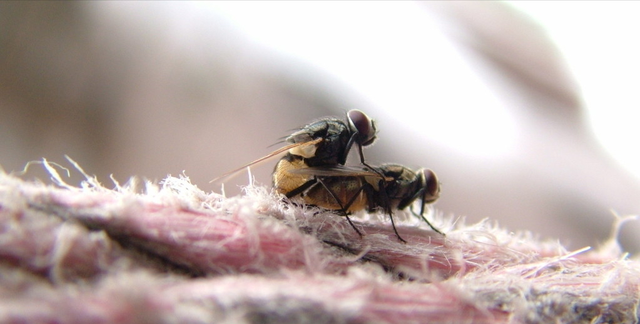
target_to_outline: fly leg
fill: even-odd
[[[356,144],[361,164],[365,166],[370,171],[372,171],[379,175],[382,180],[385,180],[385,176],[379,171],[375,168],[365,162],[365,157],[364,157],[362,145],[358,143]],[[357,137],[358,133],[354,133],[349,140],[346,146],[346,148],[345,152],[348,152],[351,148],[355,142],[355,138]],[[346,160],[346,155],[344,158],[345,162]]]
[[[358,234],[362,239],[363,235],[353,223],[349,217],[348,209],[353,203],[362,190],[364,186],[359,189],[346,205],[343,205],[339,198],[337,196],[321,179],[316,179],[334,199],[340,207],[343,214],[351,226]]]
[[[357,145],[361,164],[368,168],[369,170],[374,172],[378,175],[379,175],[383,182],[385,180],[385,176],[379,171],[377,169],[366,163],[364,157],[363,152],[362,145],[359,144]],[[384,186],[383,186],[379,188],[384,188]]]
[[[308,189],[317,183],[317,178],[312,178],[314,179],[309,180],[295,189],[290,191],[291,192],[286,193],[286,198],[291,198],[301,194]]]
[[[419,214],[418,214],[413,210],[413,206],[410,207],[410,210],[413,215],[417,217],[419,216],[429,225],[431,229],[440,234],[444,236],[446,235],[441,231],[439,230],[430,223],[424,215],[424,203],[422,203],[421,209]]]
[[[388,195],[384,189],[382,189],[379,193],[377,200],[379,206],[383,208],[386,214],[388,214],[391,221],[392,227],[396,236],[397,236],[398,240],[404,243],[408,242],[402,238],[398,232],[393,218],[393,212],[391,208],[391,204]],[[385,187],[383,181],[385,180],[380,180],[379,184],[379,188],[386,188]],[[372,209],[372,205],[373,199],[370,199],[370,209]],[[370,195],[373,195],[373,191],[372,189]]]
[[[343,205],[339,198],[337,196],[321,179],[315,177],[309,180],[297,188],[291,191],[286,194],[287,198],[291,198],[301,194],[315,185],[319,183],[324,187],[339,205],[343,214],[347,219],[352,228],[357,232],[360,237],[363,237],[363,235],[357,228],[353,223],[349,217],[347,210],[351,206],[362,189],[362,188],[351,198],[347,205]]]
[[[394,221],[391,209],[389,208],[388,207],[387,212],[390,218],[394,232],[398,239],[399,240],[404,243],[407,243],[407,241],[402,238],[398,232],[396,227]]]

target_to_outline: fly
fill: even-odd
[[[419,216],[437,233],[444,235],[441,231],[434,227],[424,215],[425,206],[436,201],[439,197],[440,187],[436,174],[432,171],[424,168],[414,171],[407,167],[397,164],[384,164],[371,170],[364,168],[353,168],[340,166],[332,167],[310,167],[305,165],[303,159],[285,156],[278,164],[279,168],[274,173],[274,183],[283,184],[276,189],[289,198],[300,196],[306,203],[332,210],[338,211],[343,215],[358,234],[362,236],[361,232],[356,228],[349,218],[349,214],[362,210],[366,210],[371,212],[380,210],[389,215],[394,232],[400,241],[406,242],[399,234],[395,226],[393,215],[393,210],[403,210],[419,200],[421,205],[419,214],[412,211],[414,215]]]
[[[368,117],[364,112],[355,109],[347,112],[345,120],[328,117],[320,119],[301,128],[284,139],[287,145],[241,167],[212,180],[214,182],[236,173],[248,167],[286,152],[286,155],[280,160],[291,159],[302,159],[305,166],[316,167],[330,167],[345,164],[351,148],[355,145],[358,152],[361,164],[371,169],[374,169],[365,162],[363,148],[372,144],[376,140],[377,132],[375,121]],[[279,167],[277,165],[274,172],[278,172]],[[274,182],[275,187],[278,188],[278,184]]]

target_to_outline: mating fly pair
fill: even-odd
[[[239,169],[249,166],[286,151],[285,155],[278,161],[273,173],[273,187],[280,193],[290,198],[300,196],[305,203],[336,211],[346,218],[355,231],[362,237],[362,234],[350,220],[349,214],[362,210],[375,211],[380,210],[389,215],[394,232],[400,241],[405,242],[398,233],[393,218],[393,211],[403,209],[409,206],[418,198],[421,202],[420,216],[436,232],[445,235],[433,226],[424,216],[424,206],[437,200],[439,193],[439,184],[435,173],[427,169],[415,171],[401,165],[393,164],[384,164],[378,167],[371,166],[365,162],[362,149],[375,141],[377,132],[374,121],[360,110],[352,110],[346,113],[346,121],[333,118],[324,118],[305,126],[286,138],[288,145]],[[355,144],[362,166],[358,167],[345,166],[348,153]]]

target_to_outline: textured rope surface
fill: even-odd
[[[613,240],[597,251],[567,251],[557,242],[539,240],[529,233],[511,233],[485,221],[471,226],[433,213],[429,216],[447,235],[443,237],[412,216],[398,215],[398,230],[408,244],[399,243],[384,215],[355,215],[354,222],[365,235],[361,239],[342,217],[316,208],[289,204],[265,187],[247,186],[242,196],[230,197],[201,191],[185,177],[168,177],[159,185],[145,184],[141,194],[132,183],[109,190],[90,177],[78,188],[66,184],[46,160],[55,186],[29,182],[0,173],[0,322],[121,323],[546,323],[637,323],[640,274],[639,262],[626,259]]]

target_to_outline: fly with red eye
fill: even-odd
[[[377,131],[374,120],[370,119],[365,113],[359,110],[351,110],[346,113],[346,122],[336,118],[324,118],[311,123],[303,127],[286,138],[285,141],[292,144],[305,143],[309,143],[320,138],[322,140],[315,145],[311,146],[305,146],[295,149],[289,150],[288,154],[300,156],[305,159],[305,164],[312,167],[323,166],[345,165],[348,154],[355,143],[360,157],[360,161],[363,165],[368,166],[365,162],[362,148],[371,145],[376,139]]]
[[[425,206],[436,201],[439,197],[440,187],[437,177],[434,172],[428,169],[421,169],[414,171],[404,166],[396,164],[384,164],[372,170],[339,166],[333,167],[303,167],[293,168],[273,176],[301,177],[305,180],[302,185],[288,192],[282,192],[289,198],[300,196],[305,203],[336,211],[347,217],[350,224],[358,234],[363,235],[347,216],[362,209],[370,212],[381,211],[389,215],[394,232],[400,241],[406,243],[396,229],[393,217],[394,210],[403,210],[419,199],[421,207],[419,215],[412,210],[413,214],[420,217],[437,233],[444,235],[441,231],[434,227],[424,215]]]
[[[274,170],[273,184],[277,191],[288,191],[292,184],[287,181],[281,183],[275,175],[281,169],[290,169],[289,160],[300,160],[305,167],[331,167],[345,164],[351,148],[356,145],[361,164],[370,169],[375,169],[366,163],[362,148],[373,144],[376,139],[377,132],[375,121],[368,117],[364,112],[355,109],[347,112],[345,120],[329,117],[320,119],[301,128],[284,139],[287,145],[267,155],[212,180],[212,183],[228,177],[246,168],[286,152],[277,164]]]

